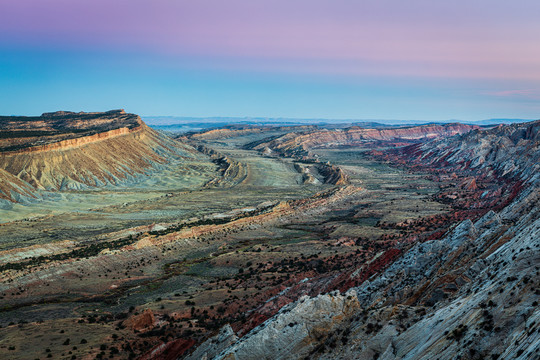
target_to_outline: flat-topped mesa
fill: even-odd
[[[41,117],[66,117],[77,115],[89,115],[110,114],[126,114],[124,109],[118,109],[114,110],[110,110],[106,112],[79,112],[65,111],[47,112],[42,114]]]
[[[29,189],[59,190],[112,185],[135,181],[159,164],[166,164],[173,160],[183,161],[193,157],[195,150],[191,147],[157,132],[145,125],[138,115],[127,113],[123,110],[113,110],[108,112],[78,113],[63,111],[46,113],[38,117],[0,117],[0,168],[6,173],[0,176],[6,182],[0,188],[0,200],[16,201],[19,195],[27,196]]]
[[[50,117],[67,116],[75,115],[77,114],[76,112],[66,111],[58,111],[54,112],[47,112],[42,114],[41,117]],[[84,112],[79,112],[82,113]]]
[[[61,111],[45,113],[38,117],[8,116],[0,116],[0,151],[5,152],[19,151],[39,146],[38,150],[44,150],[43,146],[68,140],[81,138],[109,132],[115,130],[126,129],[120,133],[138,130],[143,126],[143,122],[138,115],[127,113],[123,110],[113,110],[106,112],[77,113],[66,111]],[[73,145],[73,142],[65,145]],[[113,132],[107,135],[114,135]]]

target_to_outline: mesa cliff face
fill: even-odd
[[[106,112],[77,113],[64,111],[45,113],[38,117],[10,116],[0,116],[0,152],[11,152],[29,148],[34,150],[38,149],[43,145],[52,144],[71,139],[83,138],[113,130],[123,129],[127,130],[139,128],[144,124],[138,115],[126,113],[122,110],[113,110]]]
[[[40,117],[29,118],[21,117],[1,117],[0,146],[3,150],[0,154],[0,168],[4,171],[0,198],[15,202],[17,194],[27,196],[32,194],[31,189],[50,190],[63,190],[122,183],[131,180],[172,159],[191,158],[195,150],[188,146],[162,135],[146,126],[138,115],[128,114],[121,110],[102,113],[79,113],[61,112],[44,114]]]
[[[504,205],[492,203],[494,210],[483,212],[483,216],[462,221],[438,239],[423,241],[403,249],[403,255],[396,257],[381,271],[359,282],[356,278],[363,268],[351,269],[348,282],[357,285],[312,298],[304,297],[282,308],[280,312],[238,339],[232,334],[224,336],[225,331],[199,346],[194,355],[202,355],[209,359],[233,359],[256,358],[291,359],[443,359],[531,359],[540,357],[540,268],[540,178],[538,168],[540,149],[539,121],[530,123],[504,126],[488,130],[476,130],[464,135],[375,154],[417,170],[439,169],[437,176],[465,177],[469,180],[463,186],[466,191],[478,191],[476,181],[482,186],[488,177],[512,189]]]

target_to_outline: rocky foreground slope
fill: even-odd
[[[137,115],[125,113],[122,109],[101,113],[78,113],[66,112],[46,113],[39,117],[0,117],[0,200],[13,201],[37,196],[35,190],[58,190],[75,189],[121,183],[131,181],[157,167],[162,166],[174,159],[193,158],[195,150],[191,147],[169,138],[151,129]]]
[[[341,293],[337,291],[312,297],[305,297],[282,308],[279,313],[239,339],[228,326],[192,353],[190,359],[304,359],[540,359],[540,178],[538,163],[540,153],[539,122],[496,127],[490,130],[478,130],[459,136],[376,155],[397,161],[410,159],[410,166],[421,170],[436,169],[445,174],[452,172],[454,177],[491,177],[507,184],[515,185],[507,203],[494,208],[478,218],[464,220],[440,238],[416,243],[410,246],[403,244],[404,254],[379,273]],[[355,277],[362,273],[362,267],[351,273],[350,282],[355,284]]]

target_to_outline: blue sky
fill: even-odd
[[[540,119],[540,50],[537,44],[540,25],[534,15],[540,13],[540,4],[531,1],[503,2],[458,2],[451,5],[424,1],[412,1],[406,6],[397,1],[299,1],[292,6],[281,0],[270,2],[233,0],[226,6],[215,0],[195,2],[159,0],[154,2],[145,0],[109,2],[102,0],[76,2],[52,0],[45,5],[39,1],[22,0],[0,4],[0,112],[5,115],[33,115],[55,110],[98,111],[119,108],[142,115],[207,116],[246,116],[355,119],[477,120],[496,117]]]

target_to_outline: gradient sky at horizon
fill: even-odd
[[[250,116],[353,119],[477,120],[496,117],[540,119],[540,2],[531,0],[477,0],[473,1],[393,0],[196,0],[0,0],[0,115],[33,115],[55,110],[96,111],[118,108],[143,115],[206,116]]]

